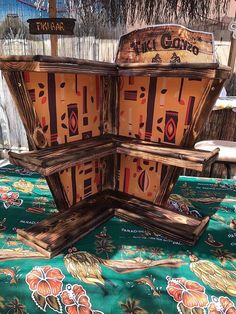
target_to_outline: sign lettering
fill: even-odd
[[[178,25],[166,25],[162,25],[152,26],[134,31],[122,36],[119,43],[118,52],[116,58],[116,63],[193,63],[201,63],[214,62],[213,41],[213,37],[211,33],[195,31]]]
[[[74,28],[76,19],[64,18],[45,18],[43,19],[30,19],[27,21],[29,24],[29,28],[30,34],[49,34],[68,35],[72,35],[75,33],[73,32]]]
[[[171,34],[167,33],[161,36],[161,44],[162,48],[166,49],[173,48],[181,50],[186,50],[193,53],[194,55],[198,55],[199,51],[199,49],[197,46],[193,45],[189,42],[186,40],[182,39],[178,37],[172,39]]]

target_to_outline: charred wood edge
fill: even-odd
[[[113,189],[115,188],[114,184],[116,176],[115,177],[116,171],[116,165],[115,167],[116,159],[116,153],[113,153],[113,154],[106,157],[101,161],[105,160],[106,166],[106,171],[102,172],[104,173],[104,180],[105,180],[101,188],[101,192],[103,190],[109,189]]]
[[[103,101],[104,97],[104,88],[103,90],[104,82],[105,78],[103,74],[101,77],[100,75],[100,92],[99,97],[100,113],[100,127],[99,125],[100,129],[100,136],[104,134],[104,99]]]
[[[103,66],[114,67],[114,63],[98,61],[94,61],[85,59],[81,59],[69,57],[50,56],[44,55],[34,55],[22,56],[16,55],[12,55],[10,56],[1,56],[0,58],[0,62],[30,62],[28,63],[36,62],[57,63],[65,63],[72,64],[72,65],[76,64],[80,65],[81,64],[95,66],[99,65]]]
[[[122,192],[114,191],[108,191],[107,196],[116,206],[119,205],[118,208],[127,210],[132,213],[146,219],[151,223],[155,222],[155,226],[168,232],[173,233],[176,235],[183,236],[186,238],[192,239],[198,236],[199,232],[202,231],[201,227],[202,223],[205,227],[205,223],[209,221],[209,217],[204,217],[203,219],[197,218],[162,207],[155,205],[152,203],[130,195]],[[115,213],[116,216],[116,210]]]
[[[1,57],[0,60],[0,69],[6,71],[29,71],[42,72],[65,73],[80,73],[108,75],[118,75],[116,64],[110,63],[95,61],[83,60],[71,58],[50,57],[48,56],[45,57],[41,56],[29,56],[25,59],[20,56],[16,56],[11,59],[12,55],[10,58],[6,57],[7,58]]]
[[[151,148],[145,149],[136,145],[136,149],[129,145],[125,144],[121,144],[121,147],[117,147],[117,153],[121,153],[130,156],[140,158],[147,160],[159,162],[163,164],[184,168],[189,169],[193,169],[197,171],[202,171],[206,165],[213,163],[217,159],[219,148],[214,150],[207,156],[206,154],[196,157],[195,150],[190,152],[194,152],[195,156],[188,155],[187,152],[182,151],[182,153],[178,153],[178,149],[173,149],[173,151],[163,150],[163,151]]]
[[[63,158],[59,160],[60,157],[53,157],[58,159],[52,160],[48,163],[46,162],[40,166],[35,165],[29,161],[25,161],[19,158],[13,157],[11,155],[9,159],[13,164],[27,168],[30,170],[36,171],[43,175],[48,176],[64,170],[72,167],[80,163],[96,160],[100,158],[109,156],[116,153],[116,149],[112,143],[110,144],[102,145],[98,147],[88,150],[84,151],[79,151],[69,156],[65,156],[68,158]],[[37,157],[33,158],[36,159]],[[70,152],[67,153],[70,154]]]
[[[36,249],[47,257],[51,258],[61,252],[62,250],[76,242],[81,238],[92,231],[100,225],[114,216],[114,210],[110,201],[105,198],[105,192],[100,192],[78,203],[69,209],[65,210],[64,212],[55,214],[32,226],[26,230],[17,229],[17,235],[18,239]],[[53,229],[50,233],[50,226],[53,226]],[[73,221],[70,221],[72,217]],[[62,229],[64,225],[65,229]],[[58,230],[54,229],[58,227]]]
[[[5,78],[8,86],[15,102],[16,106],[26,131],[29,144],[33,149],[42,148],[47,147],[47,142],[41,127],[40,123],[29,95],[26,88],[22,72],[16,72],[2,72]],[[39,132],[40,137],[39,138],[37,132]]]
[[[179,234],[173,229],[168,230],[164,227],[166,227],[165,222],[161,223],[156,223],[155,217],[153,217],[151,221],[149,217],[145,217],[141,212],[141,214],[136,211],[132,211],[129,209],[117,208],[115,211],[115,216],[116,216],[126,221],[128,221],[144,228],[156,234],[160,234],[162,236],[170,239],[174,241],[178,241],[188,245],[195,245],[195,244],[205,229],[207,225],[208,221],[203,221],[200,227],[199,228],[199,234],[194,235],[191,239],[186,233],[186,229],[189,229],[188,228],[187,224]]]
[[[84,141],[69,143],[50,148],[43,149],[20,154],[13,152],[9,152],[10,161],[16,165],[25,167],[32,171],[36,171],[43,175],[47,176],[73,166],[79,163],[97,159],[118,153],[122,153],[131,156],[144,159],[163,163],[168,165],[200,171],[202,171],[204,167],[212,163],[216,160],[219,151],[218,147],[211,152],[191,149],[184,149],[176,147],[171,147],[163,146],[153,143],[143,141],[139,144],[123,138],[107,135]]]
[[[102,134],[107,134],[111,132],[112,132],[112,116],[111,118],[112,110],[112,106],[114,105],[112,102],[112,91],[113,87],[112,83],[113,81],[111,76],[103,75],[102,77],[101,86],[102,102],[101,100],[102,110],[101,114],[102,126]],[[107,127],[105,129],[105,123]]]
[[[149,64],[135,63],[119,64],[95,61],[83,60],[72,58],[67,58],[43,56],[29,56],[25,57],[19,56],[0,57],[0,69],[4,71],[32,71],[41,72],[80,73],[85,73],[107,75],[134,75],[155,76],[178,77],[201,78],[207,77],[212,78],[225,79],[229,77],[230,73],[230,68],[225,66],[221,66],[217,63],[195,63],[165,64],[155,64],[153,63]]]
[[[119,114],[117,114],[119,111],[119,94],[120,94],[118,90],[119,83],[118,80],[119,79],[117,76],[112,78],[113,82],[112,83],[111,104],[110,104],[112,128],[112,134],[118,135],[119,118]]]
[[[181,142],[180,147],[186,147],[191,148],[196,141],[198,136],[202,129],[205,122],[208,118],[224,84],[225,79],[220,80],[216,79],[212,79],[214,80],[209,80],[208,85],[206,88],[205,92],[202,96],[201,100],[200,100],[198,108],[193,117],[192,122],[185,134]],[[170,166],[164,179],[161,185],[161,189],[157,194],[155,198],[155,204],[160,204],[165,205],[168,199],[173,188],[177,181],[180,174],[180,168],[174,168]]]
[[[55,173],[48,176],[45,176],[47,182],[54,199],[56,206],[59,211],[63,211],[69,208],[70,207],[70,203],[68,199],[67,195],[63,186],[61,182],[60,177],[58,173]]]
[[[158,76],[163,77],[174,77],[185,78],[200,79],[204,78],[215,79],[213,78],[222,79],[226,79],[230,76],[228,70],[205,69],[193,68],[186,68],[178,69],[164,68],[165,67],[158,69],[154,68],[146,69],[120,69],[119,71],[119,75],[122,76],[150,76],[154,77]]]
[[[32,226],[26,230],[17,229],[18,239],[34,248],[49,258],[59,254],[62,250],[71,245],[103,223],[114,216],[114,215],[125,220],[132,222],[155,233],[161,234],[165,237],[191,245],[195,244],[197,240],[206,227],[209,220],[209,216],[202,219],[192,217],[163,208],[124,193],[110,190],[106,190],[83,200],[64,212],[55,214]]]

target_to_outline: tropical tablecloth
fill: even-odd
[[[195,247],[186,246],[176,241],[169,240],[134,225],[115,218],[102,225],[84,238],[58,256],[50,260],[43,258],[40,254],[16,239],[16,228],[26,228],[53,213],[57,210],[45,180],[36,173],[30,172],[21,168],[8,165],[0,169],[0,314],[51,313],[85,314],[90,313],[164,314],[180,313],[195,314],[199,313],[222,314],[236,314],[236,182],[232,180],[180,177],[169,201],[169,206],[190,215],[200,216],[211,215],[209,226]]]

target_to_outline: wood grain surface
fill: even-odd
[[[200,63],[205,62],[211,63],[214,59],[213,44],[213,37],[212,33],[203,32],[191,30],[180,25],[170,24],[165,24],[161,25],[156,25],[135,30],[124,35],[120,39],[116,60],[117,63],[128,62],[151,63],[149,62],[158,63],[180,63],[187,62],[189,63],[196,62]]]
[[[59,145],[58,146],[20,154],[13,152],[9,153],[11,163],[27,168],[32,171],[37,171],[43,175],[47,176],[71,167],[79,163],[95,160],[102,157],[109,156],[116,153],[123,154],[148,160],[160,162],[164,164],[198,171],[202,171],[207,166],[215,161],[218,155],[219,149],[216,149],[211,152],[191,149],[184,149],[168,146],[159,145],[155,143],[140,141],[143,144],[137,144],[138,141],[127,139],[117,136],[100,136],[102,137],[93,138],[88,140],[75,142]]]

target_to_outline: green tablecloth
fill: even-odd
[[[60,255],[50,260],[42,258],[37,252],[18,241],[15,232],[16,228],[26,228],[56,211],[55,205],[45,180],[37,174],[12,166],[0,167],[0,313],[67,313],[72,314],[83,313],[149,313],[153,314],[192,313],[222,313],[229,314],[236,313],[236,181],[227,180],[181,177],[178,182],[170,198],[170,206],[193,215],[211,215],[209,226],[195,247],[190,247],[166,239],[157,234],[152,234],[145,230],[134,225],[115,218],[100,227]]]

